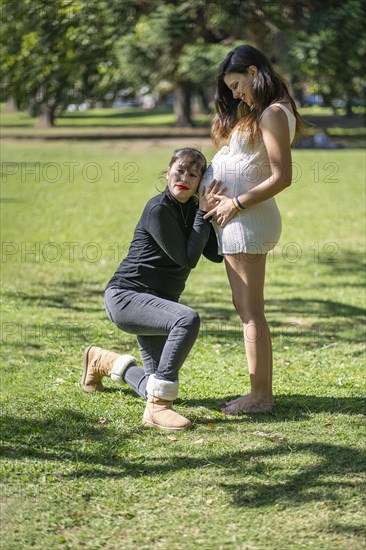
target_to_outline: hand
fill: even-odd
[[[219,226],[223,228],[227,223],[230,220],[238,213],[233,204],[232,199],[221,194],[214,194],[213,196],[216,202],[215,207],[205,214],[204,219],[208,219],[209,217],[213,216],[216,222]]]
[[[199,201],[199,208],[206,212],[210,210],[217,205],[217,199],[213,198],[216,196],[221,196],[226,189],[227,188],[222,188],[222,182],[214,179],[208,187],[207,189],[202,188],[200,192]]]

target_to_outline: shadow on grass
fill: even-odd
[[[89,417],[81,412],[66,408],[50,408],[43,418],[37,419],[11,415],[4,415],[1,420],[3,445],[2,456],[18,460],[25,457],[44,460],[70,461],[110,465],[115,464],[115,454],[111,449],[116,447],[116,440],[121,444],[134,435],[136,430],[118,430],[102,423],[98,423],[98,419]],[[104,446],[100,453],[89,452],[85,449],[87,441],[93,448],[102,442]],[[75,448],[75,441],[80,444]]]
[[[269,300],[267,304],[267,312],[271,334],[274,342],[278,340],[282,343],[287,343],[292,346],[300,346],[305,349],[312,349],[333,346],[339,342],[358,343],[364,341],[364,308],[331,300],[290,298],[288,299]],[[242,345],[243,337],[242,323],[230,304],[226,307],[218,306],[211,302],[199,306],[201,321],[200,339],[208,344],[225,345],[231,345],[235,343]],[[286,319],[296,319],[293,321],[286,321]]]
[[[66,408],[50,411],[43,420],[30,419],[19,416],[7,416],[3,417],[4,458],[17,460],[56,461],[60,462],[60,474],[63,479],[112,480],[139,478],[146,476],[159,476],[171,473],[196,471],[203,468],[210,469],[217,473],[210,483],[216,487],[216,494],[223,493],[228,495],[231,505],[244,508],[249,507],[260,508],[274,503],[285,506],[321,501],[339,501],[339,491],[362,491],[361,476],[365,469],[364,454],[359,450],[348,445],[338,445],[319,442],[311,443],[268,442],[260,448],[250,449],[250,439],[247,450],[239,451],[231,448],[222,452],[201,448],[199,453],[193,452],[188,440],[185,452],[180,445],[179,453],[171,446],[163,457],[151,451],[132,457],[125,453],[121,457],[121,449],[129,438],[138,436],[144,438],[143,428],[121,431],[107,425],[98,425],[96,419],[87,418],[84,414]],[[178,489],[189,496],[192,488],[188,477],[187,483]],[[257,443],[259,438],[254,432],[247,436]],[[166,445],[166,434],[160,432],[162,445]],[[322,399],[318,401],[324,403],[316,409],[330,408]],[[207,487],[202,482],[203,504]],[[70,473],[70,464],[75,464],[75,470]],[[195,491],[201,483],[195,480]],[[233,476],[237,476],[238,482],[233,482]],[[67,470],[61,470],[67,464]],[[151,437],[150,429],[147,437]]]
[[[347,519],[347,524],[335,523],[332,526],[332,531],[341,534],[345,534],[349,537],[353,536],[358,536],[363,537],[362,541],[366,540],[366,526],[363,524],[358,525],[354,523],[350,524],[349,519]]]
[[[365,278],[365,258],[361,250],[346,249],[342,247],[342,243],[332,242],[324,244],[321,254],[312,247],[314,255],[300,257],[301,264],[306,270],[308,275],[301,274],[301,282],[298,288],[302,288],[302,285],[307,282],[312,283],[318,288],[327,288],[332,285],[341,288],[344,286],[364,286]],[[288,288],[291,283],[283,277],[274,284],[281,287]],[[294,273],[302,267],[296,263],[290,263],[285,268]],[[292,287],[296,287],[296,281],[292,281]],[[314,280],[314,269],[317,273],[317,277]],[[277,261],[281,261],[278,257]]]
[[[358,318],[362,321],[364,314],[364,308],[331,300],[322,300],[316,299],[312,300],[299,298],[291,298],[293,299],[269,300],[268,303],[268,311],[272,313],[274,312],[289,315],[294,315],[315,316],[328,319],[335,317]]]
[[[87,112],[82,114],[75,113],[69,114],[65,113],[60,117],[56,120],[66,120],[81,119],[85,120],[94,119],[115,119],[144,118],[148,118],[152,119],[161,115],[173,115],[173,109],[168,107],[167,108],[162,107],[152,110],[140,108],[123,109],[110,112],[100,112],[96,113],[92,111]]]
[[[339,503],[339,491],[350,490],[355,492],[356,487],[360,492],[366,484],[359,479],[365,469],[363,454],[360,450],[340,445],[334,445],[323,443],[303,443],[290,449],[285,445],[252,452],[234,453],[230,460],[233,472],[240,472],[249,476],[259,475],[260,481],[246,481],[242,483],[228,483],[224,481],[218,485],[230,495],[232,504],[239,507],[260,507],[275,503],[281,503],[286,506],[327,500]],[[285,472],[273,466],[273,460],[281,459],[289,464]],[[312,454],[312,465],[301,466],[301,455]]]
[[[3,197],[1,198],[0,199],[0,203],[3,204],[16,204],[23,203],[26,201],[21,199],[10,197],[7,198]]]
[[[294,322],[287,322],[278,320],[270,320],[270,328],[274,340],[278,338],[285,338],[293,344],[313,347],[317,345],[336,343],[339,338],[348,342],[361,342],[364,335],[363,323],[364,317],[364,308],[330,300],[309,300],[298,298],[278,300],[269,300],[267,309],[269,314],[277,318],[295,317],[301,320]],[[63,283],[57,287],[57,293],[50,285],[41,292],[9,291],[3,291],[4,300],[8,299],[16,302],[21,306],[37,306],[41,308],[52,308],[65,311],[65,320],[70,311],[74,312],[98,314],[98,320],[107,320],[103,299],[104,289],[99,285],[80,283],[80,285]],[[224,344],[241,343],[243,338],[242,325],[238,317],[230,304],[226,306],[202,303],[199,307],[201,318],[200,339],[209,343]],[[57,324],[47,322],[45,314],[45,323],[37,322],[37,328],[41,323],[47,333]],[[88,325],[90,319],[85,318],[84,325]],[[27,323],[30,331],[33,323]],[[189,299],[183,302],[189,304]]]
[[[60,141],[68,140],[96,142],[106,140],[110,141],[133,140],[196,139],[209,139],[209,129],[198,124],[193,128],[181,128],[174,126],[164,126],[160,125],[155,127],[151,126],[140,126],[130,127],[124,131],[124,127],[113,126],[99,128],[95,126],[94,130],[83,133],[78,130],[79,126],[59,126],[60,133],[44,133],[40,130],[33,133],[35,134],[25,133],[2,135],[2,139],[31,140]],[[63,128],[67,130],[64,133]]]
[[[274,395],[275,407],[271,413],[229,416],[230,419],[244,420],[261,423],[266,422],[272,423],[274,422],[301,421],[305,420],[315,414],[322,413],[356,415],[366,415],[365,400],[360,397],[327,397],[311,395]],[[189,407],[204,407],[212,410],[221,411],[226,401],[236,399],[239,395],[232,395],[222,399],[185,399],[184,404]],[[215,418],[215,424],[219,424],[227,421],[225,416],[225,419]],[[197,423],[207,424],[207,420]],[[181,402],[178,398],[177,403]]]
[[[104,287],[97,283],[78,281],[64,281],[54,284],[50,283],[40,291],[38,285],[33,292],[30,291],[26,292],[21,290],[13,291],[4,291],[2,296],[6,299],[14,300],[26,305],[38,306],[48,308],[53,308],[85,312],[104,311],[103,301],[104,293]],[[35,258],[37,253],[34,253]]]

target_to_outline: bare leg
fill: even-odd
[[[267,412],[271,410],[273,405],[272,390],[272,351],[270,333],[264,313],[264,297],[263,293],[264,287],[266,255],[241,254],[225,255],[225,262],[229,281],[231,286],[234,305],[243,323],[244,340],[251,386],[251,390],[249,394],[227,403],[222,412],[232,414],[256,412]]]

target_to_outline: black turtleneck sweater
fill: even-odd
[[[210,222],[203,219],[205,212],[199,209],[193,197],[186,204],[178,203],[167,188],[163,193],[151,199],[147,204],[135,229],[134,235],[126,258],[122,261],[107,287],[118,287],[143,292],[148,292],[177,302],[184,289],[187,278],[192,268],[196,266],[202,253],[205,257],[214,262],[220,262],[224,259],[218,254],[216,236]]]

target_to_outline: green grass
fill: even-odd
[[[111,127],[127,127],[132,125],[137,127],[148,126],[156,127],[164,125],[169,127],[174,126],[175,118],[172,108],[168,107],[159,107],[153,110],[148,110],[138,107],[132,108],[96,108],[81,112],[65,112],[55,120],[57,128],[66,127],[100,127],[104,126]],[[6,106],[2,103],[1,114],[1,125],[8,130],[10,128],[20,128],[33,127],[37,119],[30,116],[27,112],[7,111]],[[301,109],[302,116],[327,116],[332,117],[333,111],[329,108],[314,106],[316,107],[305,107]],[[194,112],[193,117],[196,124],[209,126],[211,118],[210,116]],[[344,110],[340,109],[338,114],[345,114]]]
[[[40,128],[36,126],[37,119],[29,116],[27,112],[8,112],[3,104],[0,115],[2,137],[30,138],[69,139],[73,138],[88,139],[117,139],[123,137],[140,138],[169,137],[174,138],[186,136],[208,137],[211,116],[194,111],[192,116],[194,123],[194,128],[177,128],[175,124],[175,116],[171,107],[159,107],[153,110],[148,110],[136,107],[132,108],[109,108],[91,109],[85,112],[66,112],[56,119],[54,128]],[[311,136],[326,129],[334,145],[339,148],[365,148],[365,127],[361,117],[348,118],[334,117],[331,108],[323,108],[315,106],[300,109],[301,113],[310,124],[306,130],[307,135]],[[355,114],[362,115],[364,110],[357,107]],[[345,110],[339,110],[338,114],[343,115]]]
[[[175,116],[171,107],[160,107],[153,110],[148,110],[141,108],[135,107],[133,108],[106,108],[92,109],[82,112],[66,112],[56,119],[55,127],[60,128],[72,128],[77,129],[81,127],[96,128],[100,127],[119,128],[124,128],[132,126],[137,127],[150,127],[155,128],[159,126],[170,127],[175,127]],[[37,120],[26,112],[7,111],[3,109],[1,112],[1,124],[7,132],[11,129],[22,128],[32,128]],[[200,126],[204,125],[208,128],[210,120],[210,116],[197,113],[193,113],[193,117],[196,125]]]
[[[65,127],[104,127],[127,127],[132,126],[141,127],[146,126],[155,127],[159,126],[172,127],[175,123],[175,116],[171,107],[158,107],[152,110],[143,109],[142,107],[134,107],[132,108],[95,108],[80,112],[64,112],[56,120],[56,127],[60,128]],[[1,125],[7,129],[12,128],[20,128],[33,127],[37,120],[35,117],[31,117],[27,112],[19,111],[7,111],[5,104],[1,104]],[[334,114],[331,108],[315,106],[313,107],[303,107],[299,109],[303,117],[307,117],[322,116],[331,118]],[[193,118],[196,125],[209,127],[211,119],[211,115],[205,115],[193,109]],[[360,107],[355,109],[355,114],[364,115],[366,111]],[[345,115],[345,109],[338,109],[337,115]]]
[[[273,336],[275,409],[272,414],[226,417],[219,411],[225,400],[249,390],[240,327],[234,312],[223,266],[201,261],[189,280],[182,301],[198,309],[202,320],[201,333],[181,372],[181,387],[176,409],[194,421],[194,430],[174,435],[141,427],[144,403],[128,389],[116,387],[109,380],[104,394],[86,395],[79,388],[82,351],[90,343],[138,355],[135,337],[116,331],[103,310],[103,289],[125,252],[144,204],[163,184],[157,174],[166,167],[175,144],[193,145],[189,140],[164,145],[151,141],[8,141],[3,142],[2,223],[2,436],[2,543],[7,550],[23,548],[159,549],[332,549],[364,548],[365,385],[364,366],[364,154],[360,151],[294,151],[295,183],[277,198],[283,217],[282,239],[268,259],[266,291],[267,314]],[[202,140],[202,151],[212,158],[212,148]]]

